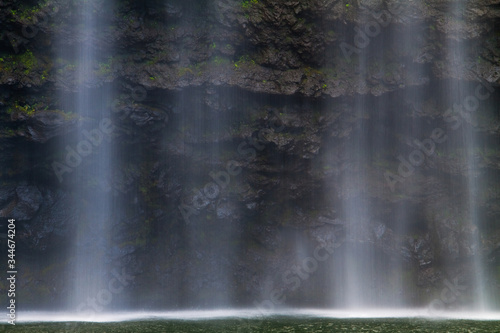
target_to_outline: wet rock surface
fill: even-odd
[[[18,219],[20,244],[29,255],[23,275],[24,300],[34,305],[65,298],[71,287],[60,274],[71,270],[72,238],[78,230],[84,199],[75,196],[73,184],[89,191],[106,191],[118,205],[110,237],[116,245],[109,250],[110,267],[126,267],[136,280],[127,289],[142,307],[193,306],[179,296],[166,299],[150,291],[160,289],[177,296],[180,290],[203,306],[231,301],[244,306],[267,296],[272,289],[285,292],[291,302],[316,298],[326,305],[328,297],[318,292],[328,284],[330,261],[301,282],[297,290],[289,291],[282,274],[299,264],[296,253],[308,257],[317,246],[335,249],[339,256],[352,244],[365,244],[376,252],[390,276],[397,262],[404,262],[406,283],[416,286],[404,296],[411,304],[426,304],[439,294],[445,280],[456,277],[471,282],[474,256],[484,257],[490,281],[499,281],[500,200],[500,116],[498,112],[500,73],[499,1],[472,1],[463,14],[450,9],[452,1],[276,1],[272,0],[244,1],[221,0],[202,2],[160,1],[118,1],[113,9],[105,2],[95,1],[96,19],[108,24],[89,41],[79,28],[79,3],[51,0],[27,8],[21,1],[0,1],[0,121],[0,217]],[[55,175],[53,162],[66,160],[65,146],[77,147],[78,142],[64,141],[72,131],[92,130],[100,120],[98,110],[87,119],[73,115],[71,100],[78,88],[114,92],[108,107],[116,129],[107,140],[118,147],[112,158],[119,162],[110,179],[81,179],[77,171],[68,172],[61,183]],[[471,211],[466,205],[468,168],[464,161],[462,128],[473,128],[479,139],[473,153],[481,193],[476,193],[478,226],[467,224]],[[445,83],[468,82],[483,95],[479,111],[473,114],[446,101]],[[88,43],[96,44],[100,57],[87,78],[79,78],[71,52],[55,58],[57,48],[69,49]],[[342,206],[346,201],[373,208],[373,216],[358,229],[358,221],[347,221]],[[369,149],[360,160],[348,142],[361,135]],[[426,161],[412,170],[403,165],[415,150],[422,151]],[[447,49],[464,46],[466,63],[459,63]],[[416,141],[433,140],[433,149],[425,151]],[[91,154],[78,168],[92,168],[95,164]],[[365,175],[366,182],[344,181],[361,174]],[[297,251],[292,238],[308,245]],[[481,245],[475,248],[470,240],[478,236]],[[360,100],[366,106],[358,113]],[[184,281],[197,281],[187,287]],[[339,260],[333,253],[328,260]]]

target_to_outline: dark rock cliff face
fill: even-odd
[[[0,5],[0,216],[18,220],[18,257],[22,268],[19,290],[22,301],[32,307],[62,306],[71,290],[72,240],[81,226],[75,224],[85,213],[74,204],[84,200],[74,192],[75,184],[89,192],[106,190],[116,203],[111,230],[110,267],[125,267],[135,278],[124,294],[116,295],[112,306],[166,307],[206,306],[229,303],[245,306],[266,298],[272,289],[286,293],[286,304],[317,305],[332,304],[325,290],[336,274],[327,268],[340,259],[348,242],[362,242],[381,259],[377,263],[386,274],[386,290],[392,289],[393,274],[402,262],[405,290],[398,291],[406,304],[423,305],[439,296],[445,281],[457,278],[466,285],[472,278],[472,257],[483,256],[491,289],[500,294],[500,93],[500,2],[496,0],[470,1],[464,13],[453,12],[452,1],[324,1],[224,0],[202,1],[95,1],[95,18],[102,28],[89,37],[83,33],[79,1],[3,1]],[[106,138],[116,147],[112,158],[119,162],[110,180],[81,179],[75,171],[58,176],[52,162],[65,159],[72,132],[99,128],[99,119],[79,117],[72,112],[75,91],[86,88],[95,95],[112,96],[107,107],[111,113],[114,131]],[[481,192],[477,194],[479,225],[470,228],[465,221],[469,208],[461,204],[467,195],[468,166],[463,163],[462,128],[473,127],[478,138],[474,153]],[[312,253],[317,245],[336,248],[333,254],[312,273],[300,277],[298,286],[291,289],[284,276],[295,264],[294,245],[307,243],[305,253]],[[465,114],[449,103],[446,86],[466,81],[483,96],[478,112]],[[99,60],[89,80],[78,80],[74,49],[87,43],[97,47]],[[348,201],[372,212],[371,220],[345,237],[357,224],[347,220],[342,207]],[[397,171],[417,148],[425,153],[425,161],[404,177]],[[360,136],[364,138],[362,164],[349,142]],[[365,183],[342,181],[350,174],[364,174]],[[450,49],[465,49],[465,61],[458,61]],[[480,248],[470,243],[471,234],[480,236]],[[79,168],[93,168],[92,154]],[[364,112],[356,112],[361,99]],[[429,146],[415,145],[415,138]]]

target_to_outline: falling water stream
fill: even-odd
[[[472,284],[474,297],[471,304],[475,310],[486,310],[489,304],[486,291],[485,268],[483,264],[484,259],[481,250],[481,236],[479,226],[478,206],[479,194],[483,190],[479,188],[479,177],[478,158],[477,154],[479,147],[476,130],[473,125],[478,116],[474,113],[482,112],[478,105],[471,105],[470,100],[475,99],[474,94],[475,84],[462,80],[456,80],[447,87],[449,93],[447,102],[454,110],[458,112],[457,116],[462,119],[461,134],[457,148],[460,152],[461,161],[464,166],[464,181],[458,186],[465,190],[463,202],[464,211],[461,220],[461,232],[466,234],[465,240],[470,246],[473,265]],[[468,77],[471,73],[466,63],[467,57],[467,43],[450,39],[446,48],[450,60],[449,71],[460,77]],[[466,18],[467,2],[453,1],[449,9],[452,19],[452,24],[460,25],[465,23]],[[461,189],[451,189],[455,191]]]
[[[390,98],[369,96],[361,93],[342,100],[350,106],[353,127],[349,135],[341,139],[342,147],[336,151],[346,163],[331,186],[340,189],[341,196],[336,198],[335,207],[346,228],[345,240],[342,247],[338,249],[328,271],[331,276],[328,307],[345,310],[374,309],[381,306],[401,307],[406,303],[401,291],[409,287],[401,277],[405,269],[403,259],[398,257],[395,263],[385,264],[374,249],[388,227],[375,216],[377,200],[369,197],[370,177],[370,164],[392,149],[404,151],[407,147],[384,136],[384,130],[392,126],[404,131],[414,139],[419,139],[426,135],[417,121],[409,125],[410,114],[418,111],[423,92],[417,89],[401,93],[411,106],[389,124],[384,122],[393,107]],[[239,210],[222,199],[221,188],[213,187],[213,174],[224,168],[228,159],[224,154],[225,145],[229,145],[231,112],[244,112],[221,106],[225,100],[238,101],[236,89],[230,93],[219,87],[203,86],[169,92],[170,101],[179,110],[173,116],[179,128],[174,130],[183,147],[190,150],[192,165],[182,165],[190,179],[187,186],[192,186],[191,203],[196,210],[196,215],[182,227],[185,244],[183,259],[189,263],[186,270],[178,273],[176,282],[180,290],[173,304],[179,308],[230,308],[237,302],[234,267],[242,242],[241,235],[236,232],[240,226],[230,224],[226,218]],[[72,258],[74,266],[71,282],[73,286],[68,302],[68,308],[79,310],[87,308],[89,299],[95,299],[106,289],[112,264],[109,254],[111,249],[117,247],[110,234],[115,209],[108,183],[116,163],[112,157],[115,149],[109,134],[103,133],[101,124],[110,122],[109,102],[113,95],[110,88],[93,86],[99,56],[96,45],[96,36],[103,22],[95,16],[96,1],[86,1],[81,4],[79,38],[70,53],[74,53],[76,90],[65,102],[72,106],[83,125],[71,140],[70,147],[84,156],[72,172],[74,191],[78,200],[78,221]],[[474,309],[484,310],[488,308],[480,235],[477,196],[481,191],[477,178],[478,169],[475,152],[478,142],[472,126],[464,124],[462,130],[462,156],[466,171],[460,188],[466,188],[464,205],[466,213],[462,228],[472,232],[467,233],[473,254],[474,275],[472,283],[474,291]],[[359,53],[355,71],[361,75],[357,87],[368,85],[365,74],[371,71],[369,65],[373,57],[380,57],[382,62],[385,55],[380,49],[368,48]],[[408,202],[400,201],[399,210],[394,213],[392,228],[402,234],[407,234],[411,218]],[[449,93],[447,103],[451,105],[474,93],[470,85],[457,80],[445,87]],[[307,257],[310,246],[304,236],[296,234],[287,241],[294,242],[291,255],[297,262]],[[466,58],[464,43],[449,41],[446,49],[455,64],[463,64]],[[404,33],[385,36],[398,44],[415,32],[408,28]],[[392,274],[398,275],[391,286],[394,290],[383,289],[386,278]],[[462,13],[467,3],[454,1],[452,13]],[[333,109],[339,106],[338,100],[330,100],[326,106]],[[207,28],[207,44],[215,33]],[[196,163],[211,166],[210,170],[199,168]],[[151,261],[161,261],[164,254],[160,253]],[[417,76],[424,78],[425,74],[420,68]],[[379,39],[379,43],[387,46],[390,42]],[[165,141],[171,140],[173,134],[168,132]],[[69,50],[60,50],[66,57]],[[231,187],[238,181],[231,178]],[[460,192],[459,188],[452,188],[452,192]],[[458,75],[463,78],[466,73],[462,71]]]
[[[82,123],[82,127],[75,133],[73,150],[79,155],[80,162],[75,167],[73,172],[75,191],[77,198],[79,215],[76,234],[73,263],[75,267],[73,280],[74,288],[69,300],[68,308],[75,308],[80,312],[90,309],[89,300],[102,296],[102,291],[106,290],[108,279],[104,278],[110,270],[110,263],[107,256],[112,245],[109,241],[110,228],[112,209],[111,204],[112,198],[109,186],[110,175],[112,168],[110,137],[112,126],[109,111],[109,102],[111,94],[108,88],[95,87],[97,61],[96,36],[102,23],[95,14],[100,1],[85,1],[82,5],[79,24],[79,40],[75,45],[72,53],[75,66],[75,79],[77,88],[72,104],[75,113]],[[60,50],[67,55],[69,50]]]

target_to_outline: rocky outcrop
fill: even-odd
[[[96,29],[88,33],[80,16],[82,2],[49,0],[30,7],[15,0],[0,1],[0,161],[0,217],[18,219],[20,251],[30,258],[22,277],[27,303],[39,306],[39,298],[55,304],[72,291],[62,272],[71,271],[72,240],[85,216],[85,193],[108,193],[115,203],[111,236],[113,245],[106,255],[114,266],[127,267],[136,279],[128,291],[142,307],[191,307],[186,298],[204,307],[229,301],[245,306],[277,289],[287,295],[289,304],[325,305],[331,300],[320,291],[331,285],[331,269],[354,244],[362,244],[363,251],[376,253],[387,288],[401,293],[409,304],[424,305],[439,295],[445,280],[473,281],[473,257],[483,257],[493,292],[498,292],[498,253],[500,246],[500,190],[496,181],[500,167],[500,120],[497,109],[500,78],[499,2],[495,0],[472,1],[459,8],[455,1],[333,1],[218,0],[202,2],[158,1],[93,1]],[[65,160],[68,149],[78,149],[72,133],[97,129],[104,114],[113,122],[114,130],[105,140],[117,148],[111,153],[116,166],[110,179],[87,179],[75,170],[58,177],[53,162]],[[309,273],[293,291],[281,276],[318,246],[335,250],[313,274]],[[96,104],[88,115],[74,115],[75,92],[84,89]],[[93,45],[98,61],[86,68],[75,60],[76,49]],[[469,94],[456,101],[449,91],[454,86],[479,95],[477,112],[471,112]],[[371,212],[364,222],[350,220],[345,207],[355,204]],[[94,144],[94,153],[73,169],[96,167],[96,154],[108,153]],[[468,157],[464,153],[465,128],[472,129],[477,140]],[[391,276],[403,268],[403,284],[415,286],[415,290],[401,291]],[[151,290],[160,289],[177,296],[167,300]],[[466,157],[475,161],[475,173],[470,172]],[[469,190],[472,176],[480,190]],[[479,217],[477,226],[468,223],[472,215]],[[476,207],[464,205],[473,196]],[[419,155],[423,163],[408,164]],[[74,184],[84,189],[76,194]]]

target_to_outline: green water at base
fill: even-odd
[[[402,332],[437,332],[458,333],[483,332],[500,333],[500,321],[441,320],[413,319],[327,319],[309,318],[303,319],[284,317],[263,320],[255,319],[229,319],[186,321],[174,320],[170,321],[143,321],[112,323],[37,323],[9,325],[0,325],[0,332],[67,333],[80,333],[148,332],[154,333],[167,332],[181,333],[186,332],[227,332],[246,333],[269,332],[283,333],[294,332],[379,332],[383,333]]]

